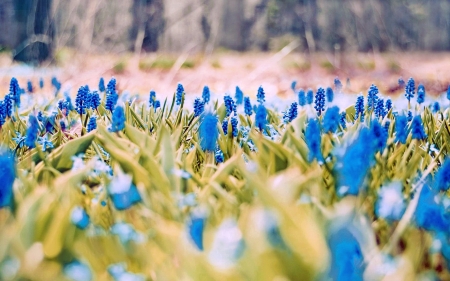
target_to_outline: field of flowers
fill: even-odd
[[[450,159],[450,123],[449,119],[450,89],[437,98],[428,97],[423,85],[416,86],[414,79],[398,80],[403,94],[394,100],[384,97],[375,85],[370,86],[366,95],[348,95],[339,79],[335,79],[333,87],[303,90],[292,83],[291,98],[268,97],[261,86],[255,95],[242,92],[237,86],[234,95],[214,95],[206,85],[201,96],[186,95],[183,86],[179,84],[172,98],[161,100],[153,90],[148,97],[118,92],[114,77],[106,83],[102,77],[98,85],[80,87],[77,93],[63,92],[61,83],[55,77],[51,81],[54,92],[43,92],[44,79],[34,86],[30,81],[23,90],[16,79],[12,77],[9,92],[0,103],[0,280],[115,280],[119,281],[142,280],[450,280]]]

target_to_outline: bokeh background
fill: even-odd
[[[398,93],[397,78],[413,76],[427,87],[427,93],[436,95],[446,90],[450,75],[450,1],[442,0],[236,0],[1,0],[0,8],[0,92],[6,92],[11,75],[17,76],[19,80],[31,78],[37,82],[40,77],[49,78],[55,74],[68,87],[78,87],[85,83],[96,85],[100,76],[119,78],[119,88],[137,92],[146,92],[153,88],[161,94],[172,94],[178,82],[182,82],[187,92],[199,92],[206,83],[216,92],[227,92],[238,84],[247,92],[256,92],[258,85],[263,85],[269,94],[287,94],[291,80],[297,80],[298,86],[304,88],[331,85],[335,75],[347,83],[347,91],[356,93],[366,90],[371,83],[382,84],[381,89],[385,94]]]

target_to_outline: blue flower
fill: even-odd
[[[156,100],[156,92],[152,90],[151,92],[150,90],[149,103],[149,107],[153,107]]]
[[[412,138],[415,139],[419,140],[423,140],[427,138],[427,136],[424,130],[422,120],[419,114],[413,118],[411,126]]]
[[[290,106],[289,108],[284,114],[283,118],[285,123],[289,123],[293,121],[298,115],[298,107],[296,102],[293,102]]]
[[[244,109],[245,113],[247,116],[251,116],[253,114],[251,102],[249,97],[245,97],[244,100]]]
[[[387,138],[388,137],[386,131],[378,121],[379,120],[373,120],[371,123],[371,137],[367,141],[371,140],[373,142],[374,148],[377,151],[382,152],[386,146]]]
[[[28,127],[26,134],[25,145],[29,147],[30,148],[34,148],[37,140],[39,128],[38,121],[36,117],[34,115],[30,114],[29,116]]]
[[[125,127],[125,117],[124,108],[121,106],[116,106],[116,107],[113,112],[111,126],[110,132],[117,132],[122,131]]]
[[[203,113],[204,109],[204,103],[201,98],[196,98],[194,101],[194,106],[193,104],[194,110],[194,117],[198,117],[199,116]]]
[[[377,102],[375,109],[375,116],[378,118],[384,118],[385,114],[384,103],[383,99],[380,98]]]
[[[41,79],[40,77],[39,84],[40,89],[43,89],[44,85],[44,81],[42,77]]]
[[[406,87],[404,86],[406,85],[404,80],[402,79],[404,78],[399,78],[398,80],[398,84],[400,88]]]
[[[440,195],[437,190],[431,188],[427,184],[423,186],[420,194],[415,194],[415,196],[420,196],[418,202],[415,212],[414,218],[417,226],[426,230],[428,230],[440,232],[440,231],[447,232],[450,227],[450,220],[448,215],[447,217],[445,208],[442,203]]]
[[[440,111],[440,106],[439,101],[438,103],[437,101],[432,104],[432,109],[433,113],[436,113]]]
[[[292,80],[291,87],[291,88],[294,92],[295,93],[297,82],[295,79],[293,82]]]
[[[332,89],[331,87],[327,87],[326,92],[327,102],[331,103],[332,102],[334,98],[334,94]]]
[[[334,80],[335,91],[338,93],[340,93],[343,87],[342,83],[341,82],[337,76]]]
[[[29,79],[27,82],[27,90],[29,93],[33,93],[33,86],[31,81]]]
[[[235,94],[236,104],[240,105],[240,104],[244,103],[243,102],[244,95],[241,89],[237,86],[236,85],[236,90]]]
[[[238,135],[238,119],[235,117],[231,117],[231,120],[230,120],[232,128],[232,133],[233,137],[237,137]]]
[[[340,118],[339,109],[337,106],[333,106],[335,107],[328,108],[324,116],[323,123],[323,129],[325,133],[335,133],[339,126]]]
[[[0,208],[5,208],[3,207],[11,206],[13,199],[13,184],[15,180],[16,175],[15,160],[13,155],[9,149],[0,148],[0,177],[1,181],[0,188]]]
[[[325,91],[324,89],[320,87],[317,92],[315,96],[315,106],[314,108],[316,109],[318,116],[320,116],[322,111],[324,111],[325,103]]]
[[[447,91],[447,99],[450,100],[450,86],[449,84]]]
[[[395,119],[395,120],[396,140],[404,144],[406,143],[406,140],[408,135],[407,126],[407,122],[408,122],[406,117],[402,115],[398,115]]]
[[[434,183],[437,190],[447,191],[450,187],[450,158],[446,158],[444,162],[436,174]]]
[[[179,84],[177,85],[176,96],[176,105],[181,105],[182,101],[184,97],[184,89],[182,85],[183,84]]]
[[[265,129],[267,122],[267,111],[264,105],[260,104],[257,108],[256,110],[255,119],[255,125],[261,132]]]
[[[410,102],[410,99],[414,97],[415,91],[415,82],[413,78],[409,78],[409,79],[405,87],[405,96]]]
[[[48,139],[48,135],[47,134],[43,137],[39,137],[38,139],[38,143],[42,146],[42,151],[44,152],[46,151],[54,148],[54,146],[51,140]]]
[[[99,80],[98,88],[100,92],[105,92],[106,88],[105,90],[105,84],[104,79],[102,76]]]
[[[130,175],[119,172],[113,179],[110,183],[108,187],[108,191],[112,201],[116,209],[121,210],[129,209],[133,205],[141,201],[142,200],[137,188],[132,182],[132,176]]]
[[[96,116],[91,116],[87,125],[87,132],[90,132],[96,129],[97,129]]]
[[[84,209],[81,207],[77,206],[73,208],[71,214],[71,221],[76,227],[80,229],[84,229],[89,225],[90,221],[90,219],[88,215]]]
[[[205,104],[209,103],[210,99],[210,90],[208,86],[204,86],[202,94],[202,98]]]
[[[340,121],[339,119],[340,124],[344,130],[345,128],[346,130],[346,113],[345,111],[341,113],[340,116]]]
[[[378,101],[378,95],[379,91],[377,87],[373,84],[372,84],[369,89],[368,92],[368,111],[374,110],[376,106]]]
[[[302,89],[300,89],[298,93],[298,103],[300,106],[304,106],[306,103],[306,95],[304,90]]]
[[[402,186],[401,182],[393,182],[383,186],[382,186],[378,192],[378,197],[375,206],[375,212],[377,217],[383,218],[389,221],[395,221],[400,220],[404,213],[406,209],[406,203],[402,191]]]
[[[19,132],[16,132],[16,137],[12,138],[18,146],[20,148],[22,148],[24,146],[25,142],[25,136],[21,136],[23,135]]]
[[[311,162],[315,159],[318,161],[323,161],[323,157],[321,153],[321,134],[318,120],[316,119],[311,119],[308,123],[307,128],[306,126],[305,137],[306,143],[309,149],[309,162]]]
[[[306,100],[307,104],[312,104],[314,99],[314,94],[312,89],[308,89],[306,96]]]
[[[69,111],[70,109],[70,111],[75,109],[72,103],[70,96],[69,97],[68,93],[63,94],[65,95],[65,99],[66,107]]]
[[[226,111],[226,117],[230,116],[230,115],[233,111],[235,116],[236,114],[236,106],[231,96],[227,95],[225,96],[224,97],[224,103]]]
[[[209,152],[213,152],[215,151],[219,134],[217,127],[218,120],[216,115],[210,112],[208,112],[203,115],[199,128],[199,133],[200,145],[203,151]]]
[[[160,101],[158,100],[156,100],[154,104],[155,113],[157,111],[155,110],[161,106],[160,104]]]
[[[257,96],[257,102],[259,102],[261,104],[265,102],[265,93],[261,85],[258,89]]]
[[[224,135],[227,135],[228,133],[228,120],[226,117],[222,122],[222,129],[224,133]]]
[[[10,94],[9,94],[5,96],[4,102],[5,112],[7,117],[11,117],[12,115],[12,107],[13,109],[12,100],[13,100]]]
[[[386,102],[385,106],[386,108],[386,115],[392,108],[392,101],[391,99],[387,99]]]
[[[215,153],[215,159],[217,164],[225,162],[224,161],[224,157],[223,152],[219,149],[217,149]]]
[[[355,105],[355,120],[358,120],[359,117],[362,123],[364,120],[365,111],[364,110],[364,97],[362,96],[358,96]]]
[[[203,233],[205,225],[205,218],[203,217],[199,217],[191,216],[188,221],[187,226],[189,235],[192,240],[198,249],[198,250],[202,251],[204,250],[203,245]]]
[[[330,280],[341,281],[360,281],[364,280],[363,276],[366,264],[364,258],[360,245],[358,241],[349,229],[345,228],[340,228],[340,229],[331,231],[327,240],[331,253],[331,262],[329,274]]]
[[[417,102],[418,104],[422,104],[425,100],[425,94],[426,96],[425,88],[423,84],[419,84],[418,88],[417,97]]]
[[[60,126],[62,131],[65,131],[66,129],[66,125],[64,121],[62,120],[60,120]]]
[[[391,122],[390,121],[386,121],[384,125],[384,128],[387,135],[389,135],[388,132],[389,134],[389,130]]]
[[[89,94],[89,90],[88,86],[81,86],[78,91],[75,102],[77,112],[81,115],[86,113],[87,101],[88,96]]]
[[[116,91],[116,79],[114,78],[110,78],[112,79],[108,82],[106,92],[106,97],[105,108],[108,110],[112,112],[114,109],[117,103],[118,99],[118,95]]]
[[[92,279],[92,274],[90,268],[86,265],[78,261],[74,261],[64,266],[63,270],[64,276],[73,281],[91,281]]]
[[[93,109],[97,109],[100,104],[100,97],[98,92],[96,91],[95,91],[89,94],[89,107]]]
[[[6,122],[5,117],[6,119],[6,114],[5,105],[3,101],[0,101],[0,127]]]
[[[10,82],[10,95],[11,97],[14,102],[14,106],[18,108],[20,107],[20,92],[21,92],[17,79],[14,77],[13,77]]]
[[[61,89],[61,84],[57,79],[56,77],[52,77],[51,82],[51,84],[54,86],[55,90],[56,95]]]

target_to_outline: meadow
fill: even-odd
[[[303,89],[295,81],[286,85],[289,92],[282,97],[266,94],[262,86],[249,93],[236,87],[232,95],[213,94],[206,85],[200,93],[187,95],[182,83],[165,93],[152,91],[144,96],[119,91],[115,77],[78,87],[77,91],[65,92],[57,77],[19,85],[17,78],[10,79],[9,92],[0,103],[0,180],[0,280],[7,280],[386,280],[450,280],[450,162],[449,158],[450,128],[449,117],[450,89],[428,95],[424,86],[413,79],[398,79],[398,97],[383,95],[376,84],[368,84],[364,93],[359,95],[349,94],[347,86],[336,77],[327,88]]]

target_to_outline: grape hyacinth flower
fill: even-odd
[[[387,135],[388,135],[391,122],[390,121],[386,121],[384,125],[384,128]]]
[[[13,155],[10,150],[6,148],[0,147],[0,177],[1,181],[0,190],[0,209],[6,207],[11,206],[13,201],[13,186],[16,176],[16,166],[15,159]]]
[[[63,132],[66,130],[66,123],[62,120],[60,120],[60,127]]]
[[[253,114],[251,102],[249,97],[245,97],[244,100],[244,109],[245,113],[247,116],[251,116]]]
[[[29,79],[27,82],[27,89],[28,93],[33,93],[34,90],[33,87],[32,83]]]
[[[338,95],[341,91],[343,87],[342,83],[341,82],[337,76],[334,80],[334,85],[336,93],[338,93]]]
[[[51,83],[55,89],[55,96],[61,89],[61,84],[57,79],[56,77],[52,77],[51,82]]]
[[[321,134],[318,120],[316,119],[311,119],[308,123],[305,133],[305,138],[309,151],[309,162],[313,162],[315,158],[318,161],[323,161],[323,157],[321,153]]]
[[[161,105],[159,100],[156,100],[154,104],[154,107],[156,113],[156,109],[160,107]]]
[[[261,85],[258,89],[257,96],[257,102],[261,104],[265,102],[265,94],[264,90]]]
[[[384,118],[385,114],[384,104],[384,100],[380,98],[377,102],[375,109],[375,116],[378,118]]]
[[[118,95],[116,91],[116,80],[114,77],[108,82],[106,92],[106,97],[105,108],[111,112],[113,112],[118,100]]]
[[[111,126],[110,131],[113,132],[117,132],[122,131],[125,127],[125,116],[124,109],[123,107],[119,105],[118,107],[117,105],[113,112]]]
[[[154,106],[156,99],[156,92],[152,90],[151,92],[150,90],[149,103],[149,107],[154,107]]]
[[[304,106],[306,103],[306,95],[304,90],[302,89],[300,89],[298,93],[298,103],[300,106]]]
[[[44,82],[43,78],[40,78],[39,83],[40,90],[41,89],[45,88],[44,87]]]
[[[105,92],[106,88],[105,90],[105,84],[104,79],[102,76],[99,80],[98,89],[100,92]]]
[[[259,130],[261,132],[266,128],[267,120],[267,111],[264,105],[260,104],[257,108],[256,110],[255,121],[255,125]]]
[[[423,84],[419,84],[417,94],[417,102],[419,105],[423,103],[425,100],[425,94],[426,96],[425,88]]]
[[[387,99],[386,102],[385,106],[386,110],[386,115],[392,108],[392,101],[391,99]]]
[[[387,141],[387,134],[385,130],[382,126],[378,121],[379,120],[373,120],[371,123],[370,131],[371,129],[371,135],[369,139],[373,142],[373,146],[376,152],[377,151],[382,152],[384,149],[386,145]]]
[[[9,94],[5,96],[4,103],[5,113],[7,117],[11,117],[12,115],[12,109],[13,107],[12,102],[13,100],[10,94]]]
[[[314,99],[314,93],[312,89],[308,89],[306,96],[306,100],[307,104],[312,104]]]
[[[21,92],[17,79],[14,77],[13,77],[10,82],[10,95],[11,97],[14,102],[14,106],[17,108],[21,107],[20,106],[20,90]]]
[[[438,200],[441,198],[437,190],[432,188],[427,184],[422,187],[421,193],[415,196],[420,196],[418,202],[415,212],[414,216],[416,225],[421,228],[428,230],[439,232],[448,232],[450,225],[450,218],[446,214],[445,206],[442,204],[442,200]]]
[[[298,115],[298,107],[296,102],[293,102],[290,106],[288,110],[284,113],[283,119],[285,123],[289,123],[293,121]]]
[[[114,205],[117,210],[124,210],[128,209],[133,205],[141,201],[141,197],[136,186],[132,182],[132,176],[119,171],[119,172],[113,179],[109,184],[108,189],[109,194]]]
[[[6,121],[5,118],[6,118],[6,114],[5,105],[3,101],[0,101],[0,127],[3,126]]]
[[[235,117],[231,117],[230,121],[232,129],[232,135],[233,137],[237,137],[238,135],[238,119]]]
[[[239,105],[243,103],[244,95],[241,89],[237,86],[236,87],[235,96],[236,104]]]
[[[204,250],[203,245],[203,233],[206,219],[202,216],[190,215],[192,216],[188,219],[187,226],[189,236],[197,248],[198,250],[202,251]]]
[[[228,133],[228,120],[226,117],[222,122],[222,129],[224,133],[224,135],[227,135]]]
[[[323,110],[324,112],[325,102],[325,91],[324,89],[320,87],[317,92],[315,98],[315,106],[314,108],[316,109],[318,116],[320,116],[322,112]]]
[[[202,98],[205,104],[208,104],[210,100],[210,90],[208,86],[204,86],[202,94]]]
[[[339,109],[336,105],[332,107],[327,109],[324,116],[323,123],[323,129],[325,133],[335,133],[339,126],[340,118]]]
[[[377,105],[378,99],[378,95],[379,91],[377,87],[373,84],[372,84],[369,89],[368,92],[368,111],[374,110]]]
[[[81,115],[86,113],[87,101],[87,100],[89,93],[89,88],[86,86],[81,86],[78,91],[75,102],[77,112]]]
[[[177,85],[176,96],[176,105],[180,106],[184,97],[184,89],[182,85],[183,84],[179,84]]]
[[[419,140],[423,140],[427,138],[427,136],[424,130],[422,120],[419,114],[413,118],[411,126],[412,138],[415,139]]]
[[[25,145],[29,147],[30,148],[34,148],[36,144],[37,139],[39,130],[38,120],[37,119],[34,115],[30,114],[29,116],[28,127],[26,134]]]
[[[446,158],[441,166],[437,172],[435,178],[435,182],[434,182],[436,191],[437,190],[446,191],[450,188],[450,158]]]
[[[199,116],[203,113],[204,109],[204,103],[201,98],[196,98],[194,101],[194,106],[193,104],[194,112],[194,117],[198,117]]]
[[[413,78],[409,78],[409,79],[405,87],[405,97],[407,98],[408,102],[408,109],[410,106],[410,99],[414,97],[415,91],[415,82]]]
[[[295,93],[297,82],[295,79],[293,82],[292,80],[291,86],[291,90],[295,92],[293,93]]]
[[[77,206],[73,208],[71,214],[71,221],[77,228],[82,229],[86,229],[90,222],[90,219],[88,215],[85,210],[81,207],[79,206]]]
[[[38,143],[41,145],[43,153],[44,152],[50,150],[54,148],[54,146],[51,140],[48,139],[48,135],[47,134],[43,137],[39,137],[38,139]]]
[[[87,132],[90,132],[96,129],[97,129],[97,125],[96,121],[97,117],[95,116],[91,116],[87,125]]]
[[[439,112],[440,110],[440,106],[439,101],[438,103],[437,101],[433,103],[432,106],[432,112],[435,113]]]
[[[226,111],[226,117],[230,116],[230,115],[233,111],[235,116],[236,114],[236,106],[231,96],[227,95],[225,96],[224,97],[224,104]]]
[[[95,91],[89,94],[89,108],[91,108],[95,110],[100,106],[100,97],[98,92],[96,91]]]
[[[201,122],[199,128],[199,133],[200,145],[203,151],[210,152],[214,152],[216,148],[219,134],[217,127],[218,120],[216,115],[210,112],[206,112],[201,119]]]
[[[334,97],[334,93],[331,87],[327,87],[326,90],[326,95],[328,104],[329,103],[333,102]]]
[[[341,113],[340,116],[340,121],[339,119],[340,124],[344,130],[345,128],[346,130],[346,113],[345,111]]]
[[[395,119],[395,120],[396,140],[405,145],[408,134],[407,127],[407,122],[408,122],[406,117],[402,115],[398,115]]]
[[[225,162],[224,161],[224,157],[223,152],[219,149],[217,149],[215,153],[215,159],[217,164]]]
[[[405,86],[406,85],[404,80],[402,79],[404,78],[399,78],[398,80],[398,84],[400,88],[404,88]]]
[[[449,84],[447,91],[447,99],[450,100],[450,86]]]

